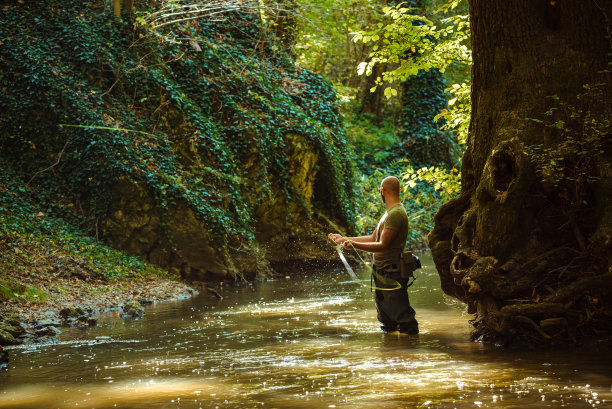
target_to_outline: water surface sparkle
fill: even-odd
[[[122,320],[114,313],[101,317],[99,327],[88,329],[65,329],[61,344],[36,348],[16,348],[11,350],[11,369],[0,375],[0,408],[58,408],[75,407],[166,408],[263,407],[286,408],[387,408],[412,407],[485,408],[548,407],[597,408],[612,407],[612,357],[607,352],[571,350],[541,351],[507,351],[468,342],[469,326],[462,305],[443,295],[430,258],[424,255],[424,267],[410,293],[411,301],[417,312],[421,333],[418,337],[382,336],[375,318],[376,314],[369,288],[346,281],[348,275],[341,270],[226,289],[224,301],[214,304],[205,296],[191,300],[150,306],[144,318],[136,321]]]

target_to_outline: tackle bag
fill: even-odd
[[[414,271],[421,268],[421,263],[418,257],[409,251],[405,251],[400,254],[400,274],[402,279],[414,279]]]

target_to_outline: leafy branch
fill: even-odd
[[[375,80],[376,86],[371,89],[373,93],[378,86],[404,81],[409,77],[418,74],[420,70],[427,71],[434,69],[444,72],[450,64],[457,62],[471,65],[471,53],[469,47],[469,28],[468,15],[457,15],[439,20],[443,26],[439,27],[428,17],[416,14],[416,10],[400,5],[383,9],[385,16],[392,20],[387,24],[379,23],[376,29],[357,33],[352,41],[372,44],[372,51],[369,55],[368,61],[361,62],[357,69],[360,75],[371,75],[376,64],[397,64],[397,68],[385,72]],[[386,87],[385,95],[389,98],[398,94],[390,87]]]

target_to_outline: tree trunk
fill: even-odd
[[[373,67],[372,75],[366,76],[361,76],[362,80],[360,86],[360,99],[359,114],[369,114],[374,123],[380,123],[383,118],[382,117],[383,110],[386,102],[383,97],[384,86],[378,86],[374,92],[369,91],[377,84],[375,82],[376,78],[381,76],[386,70],[387,64],[378,64]]]
[[[133,12],[134,0],[123,0],[123,8],[125,15],[130,16],[134,15],[133,14]]]
[[[122,17],[121,16],[121,0],[113,0],[113,5],[114,15],[118,18]]]
[[[295,0],[281,0],[268,6],[266,10],[267,15],[271,19],[273,32],[278,39],[283,50],[293,57],[295,57],[294,47],[296,42],[297,6]]]
[[[610,142],[610,72],[601,72],[609,69],[611,4],[607,0],[526,0],[486,1],[470,0],[473,60],[472,77],[472,114],[467,149],[463,158],[461,195],[441,207],[435,217],[435,226],[428,239],[444,292],[467,303],[469,312],[474,314],[474,340],[537,343],[567,343],[582,337],[609,337],[612,333],[611,269],[612,227],[612,148]],[[542,168],[544,152],[550,155],[550,164],[555,165],[558,178],[554,184],[545,177]],[[572,135],[575,151],[558,153],[568,134]],[[595,118],[599,131],[583,133],[587,117]],[[591,155],[582,155],[589,145],[592,136],[601,146]],[[585,83],[601,91],[591,92],[584,88]],[[549,116],[544,113],[556,106]],[[538,118],[541,123],[525,118]]]

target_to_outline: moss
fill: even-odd
[[[130,317],[135,318],[143,316],[145,312],[144,308],[137,302],[131,302],[133,303],[126,304],[123,308],[123,315],[127,317]]]
[[[4,346],[11,345],[15,344],[15,339],[13,335],[9,332],[0,328],[0,346]]]
[[[0,332],[8,333],[9,334],[13,337],[18,337],[22,335],[25,331],[23,327],[20,322],[12,322],[10,323],[6,321],[2,322],[0,322]]]
[[[60,315],[64,318],[77,318],[83,315],[84,313],[83,309],[79,307],[67,307],[60,310]]]
[[[43,302],[48,299],[48,294],[44,291],[36,287],[29,285],[25,285],[14,281],[8,280],[0,279],[0,301],[14,301],[12,300],[23,302]]]

